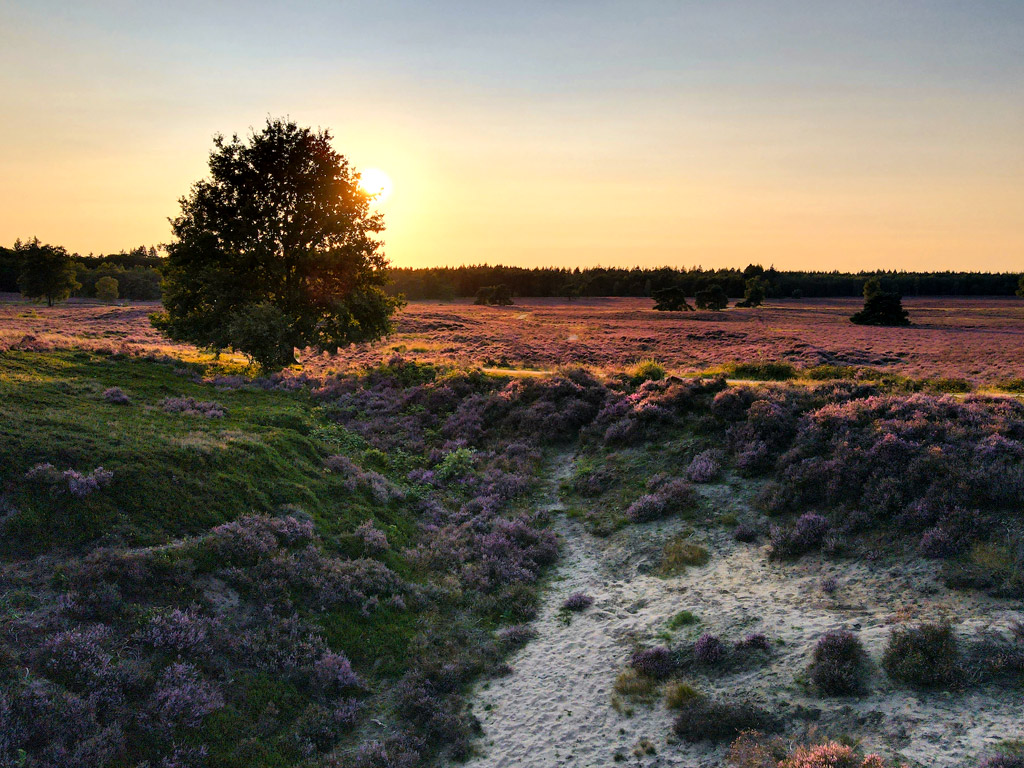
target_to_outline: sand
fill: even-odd
[[[998,740],[1024,737],[1024,700],[1018,688],[988,686],[955,693],[917,693],[892,684],[878,666],[891,627],[900,623],[948,618],[965,638],[980,630],[1007,631],[1011,621],[1024,618],[1020,603],[946,589],[937,579],[938,564],[913,558],[871,563],[806,556],[794,564],[769,561],[766,545],[736,543],[724,528],[698,526],[693,539],[709,549],[711,562],[669,579],[653,575],[664,541],[687,526],[681,520],[631,526],[607,538],[597,538],[563,513],[553,489],[548,502],[564,546],[558,570],[534,626],[539,635],[511,659],[512,674],[483,684],[474,694],[473,708],[484,728],[476,756],[465,765],[475,768],[631,765],[644,766],[722,766],[724,745],[677,743],[671,732],[672,714],[658,698],[649,704],[632,704],[632,717],[612,707],[613,682],[637,644],[656,644],[670,617],[685,608],[700,617],[700,624],[673,632],[675,639],[693,638],[706,630],[732,641],[750,632],[764,632],[774,644],[769,663],[757,669],[689,678],[703,692],[725,697],[744,696],[787,717],[789,736],[810,728],[831,736],[850,734],[862,740],[863,747],[914,766],[973,766]],[[857,631],[874,663],[869,694],[859,698],[819,698],[799,682],[817,637],[833,627]],[[592,607],[565,624],[558,610],[566,596],[580,590],[596,599]],[[749,514],[728,485],[701,487],[718,507],[729,502],[737,512]],[[644,739],[652,742],[656,754],[634,755],[634,748]],[[837,580],[836,592],[827,595],[820,586],[828,575]],[[567,474],[572,460],[562,460],[552,484]]]

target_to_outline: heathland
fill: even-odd
[[[856,327],[846,319],[861,302],[851,299],[772,300],[767,307],[726,312],[656,313],[647,299],[521,300],[510,308],[434,302],[409,304],[389,339],[333,354],[300,356],[300,366],[263,377],[229,354],[218,358],[157,336],[147,320],[156,305],[75,303],[46,308],[9,300],[0,309],[0,766],[351,766],[379,768],[468,763],[473,766],[730,765],[739,768],[842,766],[1021,766],[1024,746],[1024,516],[1024,303],[1018,298],[905,298],[912,327]]]

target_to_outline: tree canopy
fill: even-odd
[[[14,251],[18,255],[20,268],[18,280],[19,289],[24,296],[32,300],[45,300],[50,307],[56,302],[65,300],[80,286],[76,279],[76,271],[73,259],[63,247],[43,244],[36,237],[29,241],[15,243]]]
[[[153,316],[153,324],[172,338],[218,350],[231,348],[243,352],[265,369],[276,369],[295,362],[294,349],[307,347],[334,352],[346,344],[375,340],[390,331],[390,318],[403,301],[384,293],[388,264],[377,236],[384,230],[383,217],[371,208],[372,198],[359,187],[359,175],[331,145],[330,132],[309,130],[287,119],[268,119],[264,129],[245,140],[217,136],[209,159],[210,177],[194,184],[188,196],[181,199],[181,214],[171,222],[174,240],[168,247],[163,299],[166,312]]]

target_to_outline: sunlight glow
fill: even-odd
[[[382,170],[375,168],[369,168],[361,171],[359,184],[361,189],[371,197],[379,204],[387,200],[393,189],[393,185],[389,176]]]

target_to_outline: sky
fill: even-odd
[[[78,252],[111,252],[170,241],[169,221],[192,183],[205,176],[214,133],[244,134],[279,115],[333,132],[335,148],[359,168],[382,168],[393,181],[393,193],[383,204],[386,253],[396,267],[499,263],[527,266],[740,266],[755,262],[781,269],[1024,270],[1024,2],[1020,0],[691,0],[459,2],[442,1],[136,2],[5,0],[0,10],[0,244],[34,236]]]

